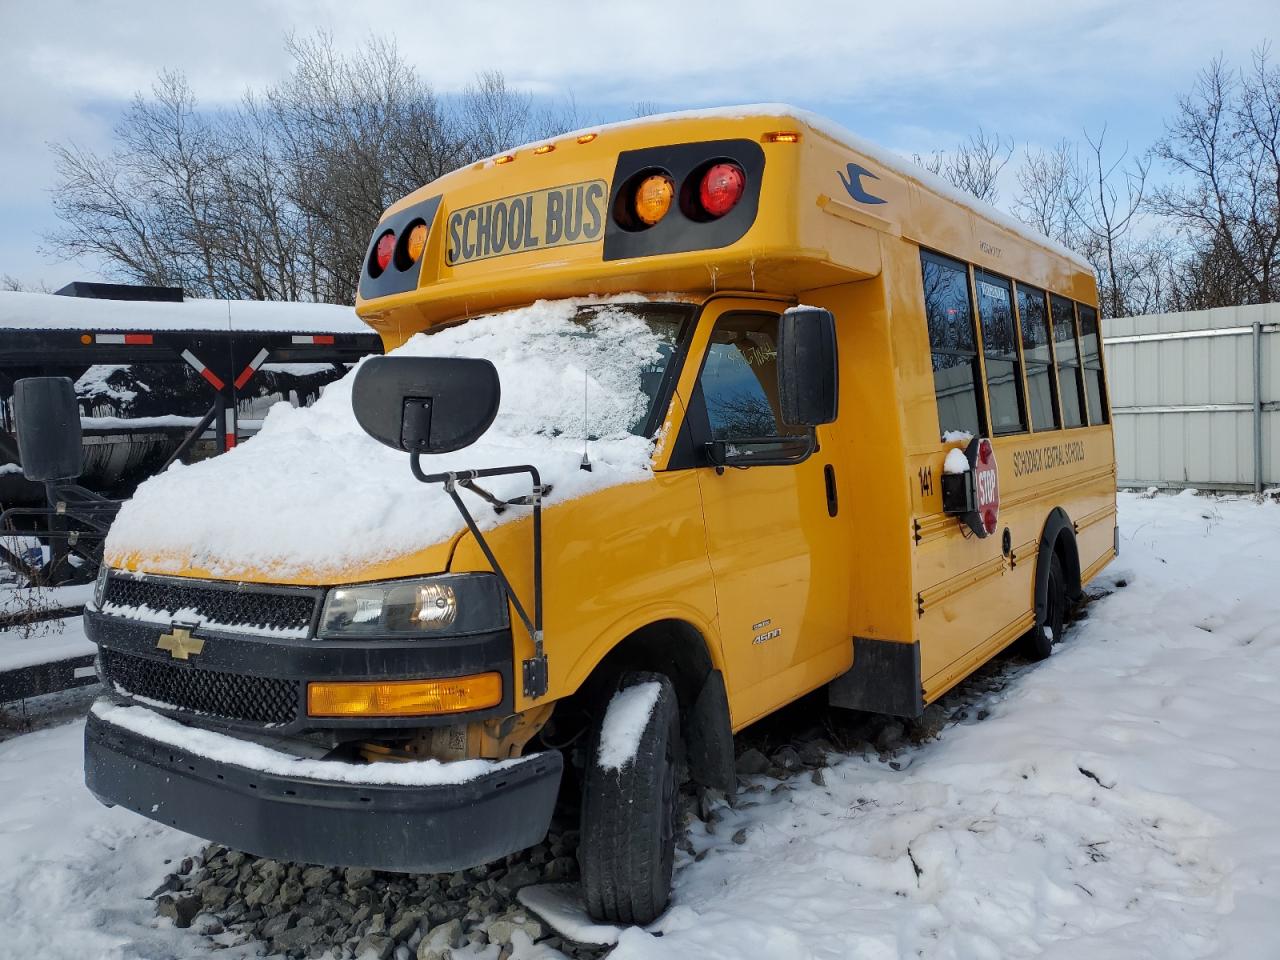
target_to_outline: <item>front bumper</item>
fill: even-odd
[[[421,786],[351,783],[269,773],[205,757],[113,724],[90,712],[85,729],[85,782],[102,803],[121,806],[186,832],[253,854],[289,861],[417,873],[454,871],[495,860],[540,842],[547,832],[561,779],[563,758],[554,750],[459,784]]]
[[[85,633],[100,647],[102,665],[110,666],[112,656],[129,658],[137,670],[144,670],[164,681],[140,686],[120,682],[108,668],[103,681],[122,695],[154,702],[162,712],[180,719],[202,715],[224,726],[252,730],[270,726],[275,733],[299,733],[311,730],[384,730],[460,724],[506,716],[514,712],[513,647],[510,628],[466,636],[411,640],[332,640],[253,636],[227,629],[195,628],[193,636],[206,641],[200,654],[180,661],[156,647],[159,638],[170,631],[170,626],[107,615],[87,605],[84,616]],[[462,713],[399,717],[310,718],[306,708],[307,681],[338,680],[348,681],[444,678],[495,671],[502,676],[503,699],[494,707]],[[282,705],[281,711],[252,721],[241,709],[262,698]],[[183,693],[205,692],[200,699],[189,702]]]

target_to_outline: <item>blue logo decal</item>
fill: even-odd
[[[847,166],[847,173],[838,170],[837,173],[851,198],[860,203],[873,204],[885,203],[885,200],[866,191],[861,182],[864,177],[874,180],[879,179],[877,175],[857,164],[850,162]]]

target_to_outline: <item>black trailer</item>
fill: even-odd
[[[185,300],[180,289],[76,283],[54,295],[0,292],[0,480],[42,484],[40,504],[0,507],[0,561],[30,583],[83,583],[94,577],[106,532],[120,501],[70,479],[22,478],[20,450],[11,408],[16,382],[29,377],[68,377],[74,382],[96,365],[184,364],[200,376],[207,403],[199,417],[86,420],[85,444],[128,444],[142,435],[171,434],[163,461],[131,463],[145,474],[157,472],[188,453],[211,429],[216,452],[225,452],[243,437],[237,423],[237,409],[256,394],[262,368],[274,364],[329,365],[334,380],[359,358],[382,350],[381,340],[356,317],[353,310],[329,305]],[[82,662],[28,664],[17,671],[0,669],[0,702],[94,680]],[[42,545],[32,557],[4,545],[5,534],[26,534]]]

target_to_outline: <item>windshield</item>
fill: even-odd
[[[615,438],[627,435],[652,436],[666,411],[657,409],[684,327],[697,308],[692,304],[637,301],[629,302],[585,303],[581,300],[549,302],[473,319],[462,325],[439,330],[433,337],[473,333],[464,354],[489,358],[499,368],[503,397],[500,416],[504,433],[515,436],[527,434],[593,440]]]

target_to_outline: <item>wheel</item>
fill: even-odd
[[[1022,651],[1029,659],[1039,661],[1050,656],[1054,644],[1062,638],[1067,603],[1065,579],[1058,554],[1053,552],[1050,559],[1044,619],[1023,637]]]
[[[660,673],[634,672],[625,674],[596,728],[593,746],[584,779],[579,860],[586,908],[594,919],[613,923],[646,924],[658,918],[668,903],[674,858],[676,809],[682,748],[676,695],[669,679]],[[654,704],[646,722],[640,719],[646,702]],[[638,737],[617,734],[638,731]],[[635,755],[627,757],[631,744]]]

